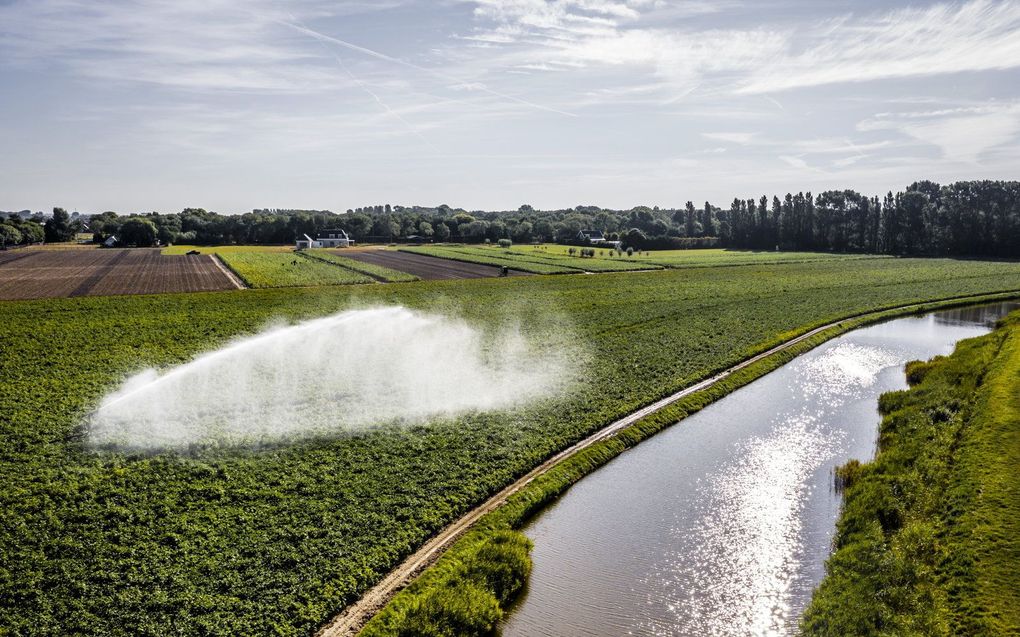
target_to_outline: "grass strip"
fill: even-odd
[[[342,285],[372,283],[373,279],[365,274],[354,272],[320,260],[300,258],[291,253],[259,252],[219,252],[218,257],[249,286],[255,288],[296,287],[326,285]]]

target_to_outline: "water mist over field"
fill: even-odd
[[[349,311],[289,326],[276,327],[205,354],[188,363],[162,373],[149,369],[130,378],[116,391],[106,396],[88,424],[90,443],[138,449],[175,448],[197,443],[246,443],[277,440],[288,437],[349,431],[391,421],[413,423],[432,417],[517,406],[561,389],[566,375],[566,355],[537,353],[516,329],[490,334],[457,319],[411,311],[403,306]]]

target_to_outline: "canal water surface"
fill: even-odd
[[[502,628],[503,637],[658,635],[787,635],[796,633],[798,621],[824,571],[841,502],[833,487],[832,470],[852,458],[867,460],[874,454],[878,423],[877,398],[883,392],[905,388],[904,363],[951,352],[956,341],[987,333],[996,319],[1020,305],[1004,303],[899,319],[857,330],[820,346],[629,451],[578,483],[525,527],[524,532],[534,540],[534,567],[528,586]]]

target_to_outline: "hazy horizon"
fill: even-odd
[[[549,210],[590,204],[623,210],[638,205],[680,207],[688,200],[725,206],[734,198],[849,187],[871,195],[901,189],[916,180],[1016,179],[1020,156],[1020,2],[983,0],[956,2],[775,2],[626,0],[476,0],[279,3],[257,0],[240,7],[227,0],[114,2],[75,0],[0,1],[0,137],[0,210],[175,211],[191,206],[233,214],[257,208],[329,209],[338,212],[370,204],[448,205],[473,210],[512,210],[523,204]]]

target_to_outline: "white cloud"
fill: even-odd
[[[806,161],[801,158],[792,156],[782,155],[778,158],[783,161],[792,167],[799,169],[808,169],[809,167]]]
[[[262,0],[242,5],[228,0],[181,0],[169,3],[157,0],[98,2],[83,0],[34,0],[0,5],[0,52],[12,63],[30,64],[37,61],[63,65],[77,74],[93,80],[142,82],[194,90],[229,90],[287,92],[311,92],[346,84],[330,66],[330,59],[313,46],[285,32],[278,22],[293,18],[291,13]],[[306,5],[306,12],[313,15],[322,9]]]
[[[756,70],[738,92],[759,93],[809,86],[961,72],[1015,68],[1020,66],[1020,3],[1011,1],[972,0],[959,4],[940,4],[925,8],[909,8],[866,17],[848,16],[797,34],[796,43],[807,42],[801,52],[789,51],[771,63]]]
[[[701,133],[702,137],[712,140],[729,142],[739,144],[745,145],[751,142],[757,133],[737,132],[714,132],[712,133]]]
[[[1020,102],[1002,104],[993,103],[981,106],[953,109],[900,113],[882,113],[861,122],[857,127],[863,131],[893,130],[922,142],[940,147],[944,158],[969,163],[976,163],[984,152],[1012,141],[1020,131]]]
[[[976,0],[858,15],[849,14],[819,22],[737,29],[692,29],[682,23],[666,28],[647,18],[656,15],[656,2],[586,2],[579,0],[477,0],[474,17],[482,23],[475,38],[494,33],[521,46],[513,52],[519,64],[547,64],[565,60],[590,69],[625,65],[644,67],[682,89],[696,87],[710,93],[767,94],[802,87],[971,71],[1020,68],[1020,2],[1009,0]]]

